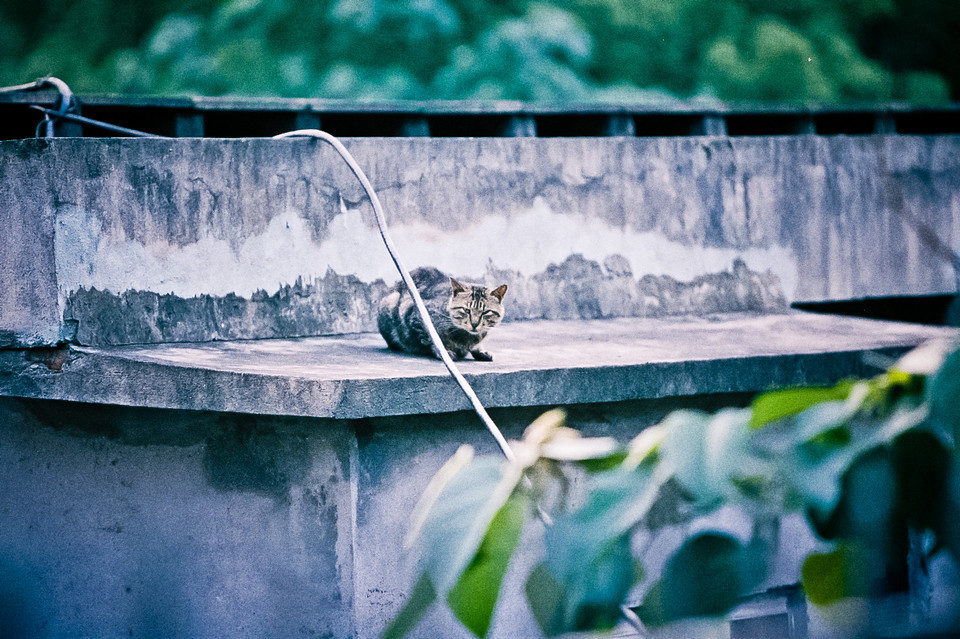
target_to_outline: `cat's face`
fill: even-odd
[[[488,289],[477,286],[463,285],[451,277],[452,294],[447,307],[449,315],[453,323],[459,328],[474,334],[482,334],[498,324],[504,312],[502,301],[507,289],[506,284],[493,289]]]

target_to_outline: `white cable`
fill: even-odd
[[[379,200],[372,186],[363,171],[349,152],[337,138],[327,132],[316,129],[303,129],[280,134],[273,138],[304,137],[318,138],[327,142],[335,148],[361,183],[373,207],[379,231],[392,260],[412,297],[438,355],[471,403],[474,410],[493,436],[504,455],[511,462],[515,455],[500,430],[489,415],[472,388],[450,357],[435,328],[420,294],[408,271],[401,263],[387,229],[385,217]]]

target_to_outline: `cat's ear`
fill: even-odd
[[[507,290],[507,286],[508,285],[504,284],[490,291],[490,294],[497,299],[502,302],[504,296]]]
[[[462,293],[466,291],[466,287],[453,278],[451,276],[450,281],[454,293]]]

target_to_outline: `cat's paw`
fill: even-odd
[[[447,353],[450,358],[455,361],[461,360],[465,358],[465,353],[459,352],[453,350],[447,349]],[[435,358],[439,360],[443,359],[441,355],[437,349],[433,348],[433,353]]]
[[[493,361],[493,355],[485,351],[484,351],[478,349],[471,351],[471,354],[475,360],[480,361]]]

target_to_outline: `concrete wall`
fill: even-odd
[[[473,443],[480,452],[496,453],[492,441],[471,413],[345,421],[144,409],[0,398],[0,591],[0,635],[38,639],[49,637],[377,637],[401,607],[413,582],[416,557],[403,554],[402,543],[411,510],[429,479],[461,443]],[[680,404],[674,399],[571,407],[571,422],[589,434],[612,435],[624,440]],[[505,603],[492,637],[539,636],[524,602],[523,578],[536,559],[537,524],[533,524],[505,588]],[[443,607],[436,607],[414,636],[462,638],[469,635]],[[508,437],[516,438],[540,409],[511,409],[493,411]],[[684,400],[684,405],[709,409],[745,401],[744,395]],[[802,555],[795,534],[785,549],[788,563]]]
[[[16,147],[4,147],[0,152],[0,245],[0,335],[0,348],[15,345],[33,346],[56,343],[60,338],[62,310],[58,302],[56,265],[54,255],[54,226],[55,208],[44,205],[45,195],[32,191],[40,186],[33,180],[24,181],[21,169],[12,173],[10,166],[23,168],[30,163],[29,158],[45,146],[41,141],[27,149]]]
[[[342,420],[114,406],[2,397],[0,405],[0,622],[23,636],[375,637],[404,602],[416,561],[399,553],[410,510],[431,476],[462,442],[493,453],[492,441],[470,413]],[[406,265],[436,265],[464,279],[508,284],[508,319],[573,319],[783,310],[793,301],[954,292],[957,275],[920,242],[902,214],[918,215],[943,240],[960,249],[960,136],[793,137],[788,138],[416,139],[347,140],[383,200]],[[375,303],[395,278],[357,181],[328,146],[315,141],[55,139],[0,143],[0,347],[50,345],[66,339],[92,345],[315,335],[372,330]],[[571,407],[573,426],[625,440],[675,407],[715,408],[745,402],[746,396],[697,396]],[[507,604],[493,634],[500,638],[535,634],[517,573],[507,578]],[[5,384],[32,366],[51,379],[78,348],[6,353],[22,363],[0,372]],[[150,393],[143,376],[94,374],[89,381],[110,397],[131,388]],[[462,628],[439,608],[420,629],[420,636],[463,637]],[[517,437],[539,408],[509,408],[494,413],[509,437]],[[795,534],[780,566],[786,582],[806,540]],[[219,406],[224,386],[196,385],[201,407]],[[294,400],[297,379],[285,361],[275,386]],[[209,377],[169,366],[170,385]],[[803,364],[784,355],[778,362],[804,373]],[[528,546],[518,559],[521,567],[537,559]],[[666,379],[663,394],[678,394],[677,379]]]
[[[0,610],[0,635],[7,637],[354,637],[352,544],[354,520],[350,437],[344,424],[327,424],[322,433],[306,432],[300,425],[280,419],[214,415],[162,414],[40,402],[26,405],[4,399],[0,401]]]
[[[783,309],[789,302],[954,292],[958,281],[949,264],[922,244],[902,214],[917,215],[943,240],[960,250],[960,136],[892,136],[849,137],[681,138],[605,138],[351,139],[346,142],[377,188],[407,266],[434,265],[464,279],[509,284],[507,317],[566,319]],[[328,145],[314,140],[210,140],[59,139],[0,142],[0,228],[5,234],[5,249],[0,256],[0,339],[5,343],[48,343],[74,334],[81,344],[108,344],[313,335],[372,330],[375,304],[396,276],[380,241],[361,187]]]

